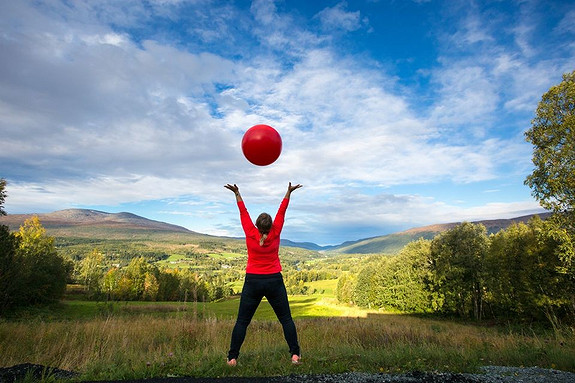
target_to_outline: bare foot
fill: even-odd
[[[298,365],[302,364],[300,356],[294,354],[291,359],[292,363],[292,364],[297,365]]]

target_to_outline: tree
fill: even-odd
[[[336,294],[338,301],[343,303],[350,304],[354,303],[353,298],[353,292],[355,288],[356,276],[347,272],[345,272],[339,277],[337,285]]]
[[[93,297],[100,295],[102,288],[102,280],[104,276],[104,268],[103,270],[104,256],[96,249],[95,249],[84,258],[80,264],[79,273],[79,279],[84,285],[89,295]]]
[[[491,237],[489,252],[485,260],[485,280],[486,300],[493,316],[516,317],[541,320],[546,318],[554,325],[564,318],[574,318],[575,302],[575,274],[572,269],[565,268],[564,256],[566,247],[573,246],[570,237],[561,234],[566,232],[557,232],[553,222],[535,216],[526,223],[514,224]]]
[[[179,288],[180,280],[179,273],[179,269],[165,269],[160,271],[158,280],[159,284],[159,288],[157,296],[157,299],[163,301],[174,301],[178,300]]]
[[[488,250],[489,240],[485,226],[465,222],[433,238],[431,245],[431,269],[435,291],[443,296],[443,310],[449,313],[456,313],[462,316],[466,316],[471,312],[476,320],[481,319],[483,308],[484,284],[484,260]]]
[[[491,237],[490,249],[485,261],[486,276],[486,286],[488,293],[487,299],[493,315],[530,317],[535,315],[537,299],[541,282],[534,278],[543,264],[537,257],[537,248],[538,244],[535,227],[539,225],[540,219],[536,222],[532,220],[529,226],[523,223],[513,224],[505,230],[500,231]]]
[[[34,216],[23,223],[16,235],[20,244],[17,250],[21,269],[22,287],[18,293],[19,299],[19,304],[29,304],[50,302],[59,299],[65,291],[67,281],[71,272],[72,264],[60,257],[54,245],[54,238],[46,235],[46,232],[38,217]]]
[[[356,278],[354,286],[354,290],[352,295],[352,299],[354,303],[361,307],[371,308],[375,299],[374,293],[373,293],[376,282],[374,281],[375,277],[375,269],[369,266],[365,266],[359,273]]]
[[[155,301],[157,298],[159,289],[159,285],[158,280],[155,275],[150,271],[146,271],[144,279],[144,289],[142,299],[150,301]]]
[[[4,205],[5,199],[7,195],[5,189],[7,183],[5,179],[1,178],[0,179],[0,216],[5,215],[6,215],[6,213],[4,209]]]
[[[180,278],[180,300],[185,301],[195,301],[202,302],[210,300],[209,287],[207,283],[198,273],[194,272],[189,269],[185,269],[187,270],[182,271]]]
[[[8,226],[0,225],[0,313],[10,309],[17,304],[17,292],[22,288],[21,269],[17,255],[18,243],[18,239],[10,230]],[[6,215],[3,206],[6,195],[5,189],[6,183],[5,179],[0,179],[0,216]]]
[[[563,75],[563,81],[559,84],[552,87],[544,94],[537,108],[535,117],[532,121],[532,127],[525,133],[527,141],[533,144],[533,156],[532,161],[535,166],[533,173],[526,178],[525,183],[532,189],[532,193],[544,208],[551,210],[564,218],[563,223],[567,225],[571,232],[575,231],[575,125],[575,71]]]
[[[148,263],[145,258],[141,257],[132,259],[132,260],[124,270],[124,275],[129,280],[123,280],[121,284],[122,287],[132,289],[128,298],[132,300],[151,299],[151,295],[154,295],[154,300],[157,293],[157,278],[152,279],[147,273],[153,273],[157,271],[156,267]],[[148,294],[150,288],[155,290],[155,293]]]
[[[114,267],[106,272],[103,278],[102,283],[102,288],[106,295],[107,300],[112,300],[121,298],[118,294],[118,286],[120,282],[121,275],[118,268]]]
[[[537,258],[537,269],[533,276],[533,281],[538,282],[537,289],[539,293],[538,300],[538,307],[552,324],[556,325],[558,320],[565,318],[572,324],[575,317],[575,272],[573,264],[575,245],[574,236],[569,234],[564,228],[558,228],[556,222],[550,218],[544,221],[538,219],[532,219],[529,224],[535,233],[537,246],[534,253]]]
[[[21,282],[20,274],[21,268],[19,267],[18,260],[16,253],[18,246],[17,238],[10,232],[8,226],[0,225],[0,313],[11,308],[17,303],[15,300],[17,293],[21,286]]]
[[[407,312],[427,312],[432,311],[437,308],[438,303],[436,297],[430,290],[428,285],[431,278],[431,259],[430,255],[431,241],[421,238],[407,244],[402,250],[391,265],[391,274],[395,277],[392,279],[396,282],[394,287],[396,298],[391,305],[399,310]]]

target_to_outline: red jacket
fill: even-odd
[[[279,258],[280,234],[283,227],[286,212],[290,199],[284,198],[281,203],[269,233],[262,247],[259,243],[261,236],[257,228],[252,221],[243,201],[238,201],[238,206],[240,213],[241,224],[245,233],[248,256],[246,269],[246,273],[259,274],[272,274],[281,272],[282,269]]]

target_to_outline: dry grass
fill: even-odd
[[[122,379],[180,375],[205,376],[256,376],[298,373],[334,373],[346,371],[397,372],[408,370],[435,370],[470,371],[481,365],[503,365],[551,367],[575,372],[575,342],[572,333],[559,337],[549,332],[549,336],[517,334],[499,329],[442,321],[387,314],[372,314],[364,318],[308,318],[296,320],[305,363],[296,370],[288,363],[289,357],[279,324],[273,320],[255,320],[250,326],[237,369],[228,369],[224,362],[234,320],[214,318],[199,319],[190,312],[178,317],[160,317],[147,314],[138,314],[80,321],[33,322],[0,322],[0,345],[1,365],[6,366],[28,362],[82,372],[84,379]]]

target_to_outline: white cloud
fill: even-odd
[[[422,157],[427,138],[436,131],[411,113],[405,101],[396,92],[394,81],[371,69],[365,69],[352,62],[341,61],[329,50],[310,50],[291,71],[282,70],[273,62],[259,61],[241,66],[210,53],[192,54],[148,40],[139,47],[104,28],[89,38],[80,36],[80,41],[88,41],[89,45],[77,44],[73,30],[67,30],[65,36],[54,35],[52,39],[60,49],[55,58],[46,50],[41,57],[29,57],[27,52],[34,52],[41,44],[20,48],[21,59],[14,63],[26,62],[30,73],[52,61],[52,79],[62,84],[60,94],[51,93],[51,98],[43,101],[47,105],[29,109],[43,117],[43,126],[21,125],[21,131],[36,129],[36,146],[28,139],[29,151],[14,143],[19,153],[6,153],[14,157],[54,156],[56,168],[73,156],[81,166],[82,172],[96,171],[105,174],[146,174],[181,175],[189,163],[195,171],[204,175],[215,170],[225,173],[233,158],[228,154],[238,136],[238,129],[266,119],[275,122],[284,135],[286,146],[291,147],[280,173],[287,173],[293,166],[289,161],[304,164],[311,175],[322,174],[327,178],[391,184],[404,182],[406,178],[426,179],[453,174],[454,170],[480,177],[486,172],[474,169],[483,161],[467,158],[465,147],[454,148],[435,146],[432,150],[436,164]],[[15,86],[42,94],[53,82],[39,89],[43,79],[36,79],[26,86],[22,86],[27,79],[15,76]],[[275,17],[276,8],[266,3],[254,3],[259,19],[266,20]],[[467,84],[476,82],[479,73],[468,79],[461,76],[445,87],[461,86],[462,91],[468,91]],[[236,85],[218,94],[212,85],[218,81]],[[57,136],[61,144],[38,152],[41,142],[54,141]],[[210,158],[221,165],[217,170],[210,167]],[[221,119],[213,117],[214,109],[224,114]],[[205,104],[206,96],[213,99],[214,105]],[[454,99],[465,99],[457,90]],[[467,120],[474,116],[466,115],[459,118]],[[465,103],[458,109],[469,110]],[[38,121],[38,115],[27,120]]]
[[[269,25],[273,23],[278,22],[277,9],[273,0],[256,0],[252,2],[251,10],[255,17],[257,21],[265,25]]]
[[[344,1],[337,4],[333,7],[328,7],[319,12],[316,16],[320,20],[322,27],[326,30],[342,30],[348,32],[353,32],[363,27],[368,24],[367,18],[362,18],[360,11],[347,11],[346,9],[348,4]]]
[[[575,34],[575,9],[572,9],[567,12],[566,12],[564,16],[557,26],[556,31],[560,33],[571,34]]]
[[[298,238],[318,243],[317,238],[328,239],[323,244],[337,244],[345,240],[353,240],[382,235],[430,224],[497,219],[513,218],[525,215],[543,212],[536,202],[529,200],[513,202],[493,202],[467,207],[452,203],[447,203],[433,198],[415,194],[405,194],[401,195],[389,194],[366,195],[359,190],[345,188],[341,194],[335,193],[333,198],[309,202],[309,190],[306,195],[295,196],[288,213],[288,221],[285,227],[287,238]]]
[[[117,205],[122,203],[156,199],[164,197],[168,193],[172,193],[175,189],[184,192],[192,188],[190,182],[182,180],[174,180],[168,181],[161,178],[146,176],[112,177],[90,178],[79,180],[65,180],[53,182],[48,184],[31,182],[22,183],[18,182],[9,182],[7,189],[10,195],[6,202],[7,209],[14,211],[22,211],[21,209],[31,206],[35,208],[34,212],[42,212],[65,208],[103,203],[110,205]]]
[[[316,35],[299,26],[294,18],[289,13],[281,13],[277,8],[273,0],[256,0],[252,2],[250,9],[255,21],[248,29],[249,33],[256,37],[263,47],[272,49],[272,56],[268,56],[269,52],[261,51],[261,47],[253,48],[262,55],[254,60],[275,61],[286,56],[290,60],[296,58],[305,53],[307,49],[321,42],[324,39]],[[247,51],[243,56],[251,56]]]
[[[254,210],[275,210],[289,180],[304,184],[288,217],[291,227],[286,232],[313,240],[308,228],[313,225],[317,238],[338,238],[347,229],[346,240],[361,237],[361,233],[423,223],[443,222],[533,209],[532,201],[479,203],[474,207],[463,207],[426,194],[393,192],[395,186],[481,183],[503,177],[523,177],[529,166],[529,148],[523,141],[521,124],[506,118],[517,113],[526,121],[543,91],[561,78],[559,72],[573,62],[562,57],[534,60],[538,54],[504,44],[481,11],[473,7],[439,44],[437,61],[426,70],[433,88],[422,96],[379,63],[339,52],[328,30],[353,31],[369,26],[361,11],[348,11],[346,2],[322,10],[309,24],[320,21],[324,29],[314,31],[281,3],[254,0],[249,13],[230,6],[208,7],[201,3],[158,1],[145,8],[140,2],[71,2],[40,3],[41,10],[26,2],[9,2],[1,19],[4,34],[0,35],[0,127],[3,141],[0,156],[0,175],[9,180],[8,211],[31,209],[46,211],[84,205],[118,205],[149,200],[174,200],[191,194],[195,202],[191,230],[217,233],[231,232],[237,212],[213,209],[214,204],[233,208],[223,184],[236,181]],[[266,168],[252,167],[241,155],[240,144],[243,131],[258,123],[269,123],[281,132],[285,149],[276,164]],[[150,29],[148,23],[159,17],[163,20],[195,20],[180,31],[189,41]],[[531,50],[538,47],[526,32],[523,37]],[[192,207],[181,202],[182,220]],[[463,44],[448,46],[456,37]]]
[[[102,45],[104,44],[117,46],[119,47],[124,46],[129,43],[129,39],[125,36],[116,33],[110,32],[112,33],[108,33],[101,35],[94,35],[80,36],[81,40],[89,45]]]
[[[6,41],[2,49],[10,60],[5,60],[3,73],[0,77],[3,85],[1,114],[8,117],[1,122],[6,144],[1,156],[12,160],[19,159],[39,171],[44,168],[44,178],[83,175],[88,177],[99,174],[118,175],[135,173],[180,174],[198,159],[208,158],[202,168],[209,169],[212,157],[220,152],[217,161],[225,161],[230,140],[235,138],[221,128],[213,117],[211,107],[206,101],[205,96],[215,95],[214,83],[227,81],[232,78],[233,68],[230,61],[209,53],[192,54],[153,42],[144,42],[141,48],[102,27],[99,34],[85,35],[69,28],[63,35],[49,34],[49,38],[38,38],[37,33]],[[57,45],[57,51],[46,48]]]
[[[469,62],[463,62],[455,65],[451,64],[444,70],[438,71],[434,77],[438,83],[439,91],[439,98],[431,115],[431,120],[440,126],[447,127],[455,127],[457,133],[450,129],[449,133],[454,135],[453,139],[457,142],[461,134],[465,140],[471,137],[483,138],[486,133],[482,127],[488,125],[493,118],[499,99],[497,87],[484,66],[470,64]]]

